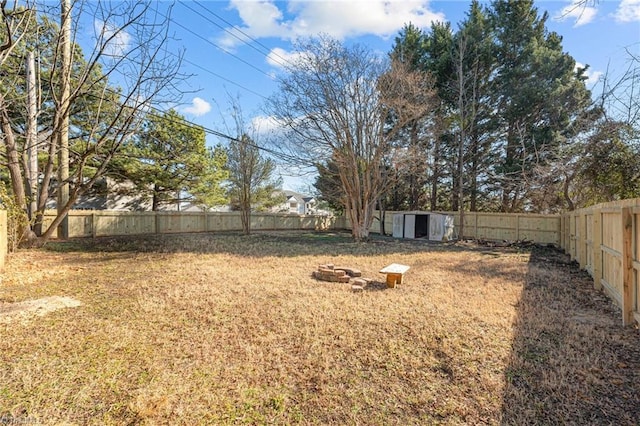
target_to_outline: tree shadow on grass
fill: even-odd
[[[112,252],[135,253],[223,253],[251,257],[292,257],[310,255],[337,255],[376,256],[381,254],[412,253],[423,251],[465,250],[448,243],[441,243],[424,240],[402,240],[386,236],[374,235],[366,242],[355,242],[347,232],[262,232],[245,235],[234,233],[211,233],[148,235],[70,239],[66,241],[51,241],[45,246],[45,250],[57,252]]]
[[[541,424],[614,425],[637,425],[640,420],[640,336],[636,328],[622,328],[620,311],[599,291],[594,290],[592,279],[565,255],[551,248],[533,247],[526,279],[519,303],[510,360],[505,372],[505,389],[503,400],[501,425]]]

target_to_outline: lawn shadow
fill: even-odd
[[[364,288],[364,292],[373,292],[391,290],[387,285],[385,282],[378,281],[373,281],[369,282]]]
[[[532,247],[526,279],[517,310],[511,356],[503,377],[505,381],[501,418],[502,425],[541,424],[598,424],[637,425],[640,418],[640,339],[637,329],[622,327],[620,312],[601,292],[594,290],[592,279],[565,255],[552,247]]]
[[[376,256],[382,253],[389,254],[413,253],[421,251],[435,251],[466,250],[449,243],[442,243],[425,240],[412,240],[396,239],[388,236],[372,235],[367,242],[355,242],[348,232],[314,232],[310,231],[294,232],[259,231],[247,236],[237,233],[205,233],[144,235],[71,239],[64,241],[51,241],[45,245],[44,250],[56,252],[100,252],[143,253],[198,253],[209,254],[222,253],[250,257],[292,257],[310,255],[336,255]]]

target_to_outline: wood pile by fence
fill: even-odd
[[[561,247],[593,277],[595,288],[604,291],[622,310],[622,324],[627,325],[640,321],[640,292],[638,281],[640,266],[639,248],[640,244],[640,198],[601,204],[567,213],[562,216],[562,230]]]

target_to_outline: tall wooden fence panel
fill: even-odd
[[[155,234],[238,231],[242,230],[242,224],[240,212],[133,212],[111,211],[79,211],[69,211],[69,237],[90,237]],[[251,230],[323,230],[335,228],[335,218],[331,216],[311,215],[304,216],[292,214],[264,213],[251,213]],[[55,212],[47,211],[44,217],[44,227],[48,226],[55,217]]]
[[[514,241],[525,240],[543,244],[553,244],[560,247],[562,234],[561,221],[561,215],[520,214],[498,213],[464,212],[464,237],[491,240],[505,240]],[[407,212],[385,211],[384,226],[386,235],[392,233],[394,214],[402,214]],[[459,212],[436,212],[454,216],[454,234],[459,235]],[[376,218],[371,229],[372,232],[380,233],[380,212],[376,211]],[[350,229],[350,223],[347,219],[345,227]]]
[[[640,198],[601,204],[567,213],[563,217],[564,228],[569,235],[562,239],[562,248],[594,278],[594,287],[602,290],[622,308],[622,321],[624,325],[640,322],[640,294],[638,280],[640,268],[640,257],[638,251],[640,244]]]

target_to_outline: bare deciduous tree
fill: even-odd
[[[239,101],[229,97],[232,117],[234,121],[236,137],[230,141],[227,151],[227,167],[229,174],[229,196],[232,206],[241,212],[241,221],[244,235],[249,235],[251,231],[251,211],[257,207],[270,207],[279,201],[283,201],[276,193],[281,185],[280,181],[274,177],[276,166],[275,162],[261,153],[261,148],[258,144],[257,129],[251,129],[245,123]]]
[[[310,165],[330,159],[336,163],[338,176],[344,195],[345,211],[351,223],[354,240],[367,240],[373,219],[376,202],[390,184],[385,164],[392,154],[391,143],[397,132],[412,120],[424,116],[432,107],[432,82],[425,73],[410,72],[399,62],[390,62],[362,46],[346,47],[336,40],[324,36],[300,42],[296,46],[298,56],[280,79],[280,91],[269,100],[267,110],[287,131],[278,139],[280,152],[301,164]]]
[[[23,6],[18,7],[16,2],[11,8],[6,0],[1,0],[0,5],[1,20],[0,25],[0,70],[7,59],[27,33],[33,13],[31,2],[27,1]],[[27,198],[24,186],[22,185],[19,159],[20,159],[17,149],[17,142],[9,123],[9,116],[3,91],[0,91],[0,140],[6,148],[6,164],[12,182],[17,182],[21,184],[14,187],[12,192],[17,206],[24,211],[26,217]],[[18,238],[30,235],[26,220],[18,220],[17,225],[20,229],[15,230]]]
[[[182,55],[168,52],[167,45],[169,41],[169,18],[154,11],[148,3],[133,1],[115,4],[101,1],[74,1],[72,13],[72,40],[77,39],[81,14],[88,14],[94,17],[93,49],[84,53],[74,42],[72,50],[71,70],[63,69],[60,54],[65,37],[60,30],[52,37],[54,45],[46,51],[51,55],[40,60],[48,66],[42,94],[49,97],[41,100],[40,108],[54,107],[46,122],[41,123],[40,161],[45,165],[41,172],[37,206],[39,214],[33,229],[38,236],[36,243],[45,241],[50,238],[79,197],[86,192],[104,175],[108,164],[139,126],[155,103],[180,100],[175,89],[176,80],[184,77],[179,72]],[[21,129],[15,126],[6,110],[24,108],[24,102],[7,105],[0,96],[0,122],[8,163],[15,157],[20,157],[24,148],[17,140],[16,135]],[[69,176],[65,183],[57,178],[59,138],[65,115],[71,113],[69,157]],[[42,229],[42,216],[48,200],[57,194],[65,184],[69,185],[69,200],[59,207],[57,216],[46,229]],[[18,200],[19,194],[24,192],[23,171],[17,165],[11,174],[12,188],[18,202],[26,207],[26,200]],[[61,102],[60,75],[71,74],[68,102]]]

